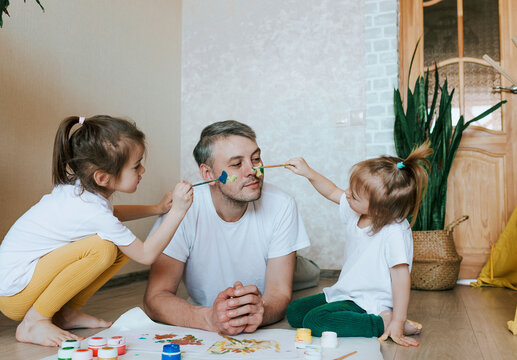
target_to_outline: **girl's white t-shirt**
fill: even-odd
[[[137,237],[113,215],[113,205],[101,195],[85,191],[81,194],[79,182],[74,185],[57,185],[51,193],[43,196],[41,200],[20,217],[11,228],[0,245],[0,296],[12,296],[23,290],[31,280],[37,263],[40,258],[50,252],[71,242],[96,234],[103,239],[108,240],[119,246],[125,246],[131,244]]]
[[[340,200],[340,216],[345,225],[345,261],[337,283],[330,287],[323,289],[327,302],[350,300],[354,302],[368,313],[377,315],[385,310],[393,310],[393,300],[391,283],[390,268],[400,264],[408,264],[411,271],[413,252],[413,242],[411,229],[407,220],[397,223],[390,224],[382,228],[379,232],[372,236],[368,234],[372,227],[360,228],[357,225],[360,215],[352,210],[349,205],[344,193]]]

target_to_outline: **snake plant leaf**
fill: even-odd
[[[437,103],[439,88],[439,72],[435,70],[435,79],[433,95],[432,103],[428,113],[429,123],[429,128],[427,130],[428,134],[431,127],[432,127],[432,123],[434,120],[434,116],[435,108]],[[429,70],[427,71],[426,80],[428,81],[429,74]],[[437,65],[435,62],[435,69],[437,69]]]
[[[424,142],[427,136],[425,130],[425,122],[427,110],[426,105],[427,99],[426,101],[427,94],[425,91],[425,82],[420,79],[417,83],[415,87],[415,102],[416,122],[414,130],[415,131],[414,138],[419,144]]]
[[[4,26],[3,25],[3,23],[2,16],[4,12],[8,17],[9,15],[7,8],[9,5],[9,0],[0,0],[0,27]]]
[[[394,126],[396,130],[394,132],[402,136],[395,136],[395,145],[397,153],[409,153],[410,149],[408,142],[409,139],[406,138],[406,134],[408,134],[407,123],[406,125],[405,115],[403,110],[403,106],[400,94],[397,88],[394,92],[395,120]]]
[[[415,104],[415,98],[412,92],[408,90],[407,105],[406,115],[405,117],[406,121],[406,125],[408,132],[406,135],[407,142],[410,148],[414,145],[412,143],[414,140],[416,111]]]
[[[483,118],[499,108],[505,103],[507,102],[507,100],[503,100],[489,109],[485,111],[479,115],[475,117],[466,123],[465,126],[469,126],[470,124],[471,123],[479,120]]]
[[[45,10],[40,1],[41,0],[35,0],[38,5],[39,5],[43,12],[45,11]],[[26,2],[26,0],[23,1]]]
[[[0,0],[0,10],[1,8],[0,15],[0,28],[3,27],[3,21],[2,16],[4,12],[7,16],[11,16],[10,15],[7,9],[10,3],[9,4],[9,0]],[[43,12],[45,11],[45,10],[40,1],[41,0],[35,0],[35,2],[39,5]],[[26,0],[23,1],[26,2]]]

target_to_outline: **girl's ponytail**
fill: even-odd
[[[68,168],[70,161],[73,157],[72,150],[70,144],[70,134],[73,126],[78,123],[79,119],[77,116],[71,116],[62,121],[57,131],[55,138],[53,151],[52,174],[52,180],[54,186],[61,184],[69,184],[75,180],[74,174],[68,171]]]
[[[411,227],[416,220],[419,210],[421,201],[425,194],[427,189],[428,179],[428,175],[430,168],[430,163],[427,157],[433,153],[433,150],[431,149],[429,139],[418,147],[414,149],[406,159],[402,162],[407,169],[414,175],[416,191],[415,193],[416,197],[414,206],[412,210],[412,218]]]

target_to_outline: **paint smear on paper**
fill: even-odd
[[[280,352],[280,345],[277,341],[271,340],[267,340],[259,341],[252,339],[244,339],[237,342],[228,340],[222,341],[218,341],[207,350],[215,354],[223,354],[231,352],[232,353],[246,354],[253,353],[257,351],[272,349],[276,352]]]

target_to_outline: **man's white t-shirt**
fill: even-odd
[[[215,299],[220,292],[233,285],[235,281],[240,281],[245,285],[256,285],[263,294],[265,285],[266,266],[269,259],[283,256],[295,251],[309,246],[310,242],[295,202],[292,197],[271,184],[264,184],[261,199],[248,203],[247,210],[237,222],[226,222],[219,217],[213,204],[209,186],[195,187],[193,203],[164,253],[173,258],[185,263],[185,283],[192,301],[198,305],[211,307]],[[152,231],[160,224],[162,217],[156,223]]]
[[[340,216],[345,225],[345,261],[338,280],[332,287],[322,289],[328,302],[350,300],[356,303],[368,313],[377,315],[384,310],[393,310],[393,300],[391,283],[390,268],[400,264],[408,264],[411,271],[413,252],[413,242],[411,229],[407,220],[397,223],[393,223],[386,226],[373,236],[368,235],[371,227],[361,229],[357,225],[360,215],[352,210],[349,205],[344,193],[340,200]]]
[[[8,232],[0,246],[0,296],[9,296],[17,294],[25,288],[31,280],[37,263],[40,258],[50,252],[71,242],[96,234],[103,239],[108,240],[119,246],[125,246],[131,244],[137,237],[113,215],[113,207],[107,199],[100,195],[86,191],[80,194],[81,190],[78,182],[74,185],[57,185],[50,194],[44,195],[42,199],[17,220]]]

